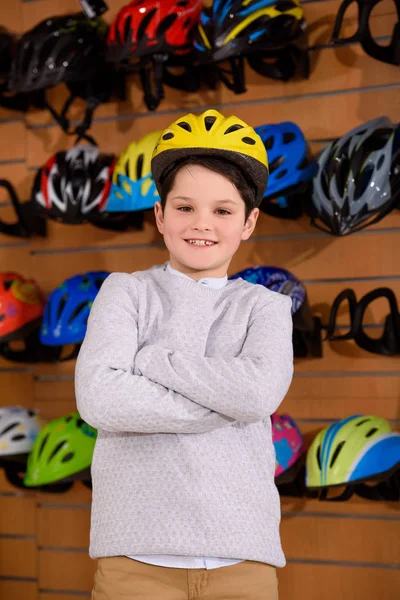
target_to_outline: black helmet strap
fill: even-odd
[[[398,21],[394,26],[391,41],[389,45],[381,46],[377,44],[372,35],[369,24],[370,15],[373,9],[381,0],[344,0],[339,9],[336,19],[332,37],[332,41],[337,44],[344,44],[354,42],[359,42],[366,53],[377,60],[391,64],[400,65],[400,0],[394,0],[397,13]],[[345,13],[348,7],[353,2],[357,2],[359,14],[359,25],[355,34],[347,38],[339,38],[339,35]]]

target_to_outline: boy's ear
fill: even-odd
[[[161,203],[160,201],[156,201],[154,207],[154,211],[156,222],[157,227],[160,234],[163,235],[164,229],[164,216]]]
[[[241,241],[245,240],[249,239],[249,238],[253,232],[257,222],[258,217],[260,212],[259,208],[254,208],[248,217],[243,229],[241,236]]]

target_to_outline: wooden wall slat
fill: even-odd
[[[54,504],[66,506],[83,506],[81,505],[89,506],[91,502],[91,491],[82,482],[74,482],[73,486],[67,492],[60,494],[51,494],[40,492],[37,493],[37,502],[40,507]]]
[[[400,244],[400,230],[389,232],[346,236],[342,238],[336,238],[326,235],[308,238],[279,239],[273,242],[251,240],[242,244],[233,258],[228,271],[229,275],[254,265],[274,265],[293,271],[300,280],[311,280],[325,279],[327,275],[327,265],[330,266],[329,277],[333,279],[356,278],[362,273],[363,277],[399,276],[400,272],[399,264],[392,249]],[[34,254],[31,258],[31,274],[47,293],[56,287],[66,278],[81,270],[84,263],[87,270],[102,270],[132,272],[148,268],[153,265],[165,262],[169,258],[166,249],[157,247],[113,249],[101,252],[90,251],[55,254]],[[365,253],[368,249],[369,260],[365,261]]]
[[[0,580],[0,597],[3,600],[37,600],[37,586],[35,581],[12,581]]]
[[[282,519],[280,528],[282,543],[287,559],[301,557],[302,560],[318,560],[341,561],[398,564],[400,570],[400,521],[389,521],[370,519],[360,519],[309,517],[287,515]],[[374,543],[368,543],[373,539]]]
[[[40,546],[49,546],[67,548],[89,548],[89,543],[90,515],[90,510],[68,509],[61,509],[41,508],[38,515],[38,542]]]
[[[36,544],[35,540],[27,539],[0,539],[0,576],[9,577],[21,577],[32,578],[36,577],[37,572],[36,563]]]
[[[91,560],[86,552],[61,552],[42,550],[39,553],[39,587],[43,589],[66,590],[92,590],[93,578],[96,567],[96,561]]]
[[[375,516],[379,519],[380,516],[389,516],[398,518],[399,514],[397,502],[375,502],[354,496],[346,502],[338,502],[332,505],[332,503],[311,499],[306,500],[299,498],[281,497],[282,512],[290,519],[293,514],[300,517],[302,514],[309,515],[316,513],[327,516],[332,517],[336,515],[360,516],[364,515],[368,517]]]
[[[122,246],[127,244],[138,245],[143,244],[162,243],[162,239],[156,227],[154,213],[150,211],[146,211],[143,231],[130,230],[126,232],[115,232],[103,230],[88,224],[77,226],[69,226],[49,220],[47,224],[47,238],[33,237],[30,241],[30,249],[35,250],[44,250],[74,248],[81,246],[83,240],[85,248],[96,247]],[[254,233],[254,237],[263,236],[296,235],[315,234],[318,230],[310,224],[310,218],[306,215],[299,219],[291,221],[275,218],[260,212]],[[369,228],[369,231],[384,229],[400,229],[400,211],[394,210],[390,214]],[[0,208],[0,216],[2,219],[2,213]],[[13,239],[7,237],[7,241]]]
[[[36,533],[36,500],[32,497],[0,497],[0,530],[1,534],[27,535]]]
[[[233,112],[240,118],[254,126],[265,124],[267,114],[273,115],[275,122],[293,120],[301,127],[307,139],[325,139],[342,135],[352,128],[370,119],[384,114],[396,121],[400,121],[400,109],[396,94],[393,89],[381,89],[355,93],[345,93],[332,96],[287,98],[270,104],[259,102],[255,104],[246,104],[244,98],[242,104],[234,105],[234,111],[231,105],[225,108]],[[101,148],[119,154],[132,140],[137,139],[152,131],[166,128],[179,115],[155,113],[151,119],[141,117],[129,118],[116,121],[111,129],[108,121],[95,121],[91,133]],[[41,166],[50,155],[73,145],[74,141],[73,136],[68,137],[60,131],[58,127],[27,130],[27,156],[29,166]],[[219,104],[214,103],[218,109]]]
[[[10,122],[9,123],[5,122],[0,123],[0,139],[5,140],[7,143],[0,144],[0,161],[7,161],[25,158],[25,131],[24,122],[21,120]]]
[[[0,405],[5,406],[16,405],[20,404],[28,408],[32,408],[33,392],[33,378],[32,373],[1,372],[0,375],[0,388],[1,392],[0,399]]]
[[[314,564],[288,564],[286,568],[278,571],[280,598],[287,600],[314,600],[348,598],[352,600],[372,600],[376,594],[383,600],[396,600],[400,583],[400,571],[384,569],[353,566],[325,565]]]

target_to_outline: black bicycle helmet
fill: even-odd
[[[105,58],[107,28],[102,19],[88,19],[80,13],[47,18],[24,34],[18,42],[8,81],[8,90],[17,93],[27,93],[51,87],[64,82],[70,91],[70,96],[59,115],[47,102],[47,107],[66,133],[75,133],[84,138],[86,130],[90,127],[93,111],[101,101],[106,101],[113,93],[110,69],[106,67]],[[69,124],[66,113],[75,97],[81,97],[87,101],[87,111],[82,125],[73,131],[69,131]]]
[[[342,236],[362,229],[380,220],[400,203],[400,126],[392,123],[388,117],[379,117],[357,127],[327,146],[318,157],[319,170],[313,181],[313,189],[311,215],[313,225],[333,235]]]

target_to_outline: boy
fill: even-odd
[[[94,600],[186,600],[198,598],[210,600],[277,600],[276,568],[285,564],[279,537],[280,506],[274,479],[275,460],[269,419],[287,393],[293,373],[291,299],[240,279],[227,281],[226,271],[241,241],[248,239],[255,228],[269,172],[265,148],[253,129],[235,117],[225,118],[213,109],[198,116],[186,115],[164,131],[153,154],[152,173],[162,201],[155,204],[156,223],[170,254],[169,262],[141,272],[112,274],[105,281],[91,309],[87,332],[76,365],[76,398],[81,417],[99,430],[92,466],[93,492],[90,556],[99,559],[93,594]]]

